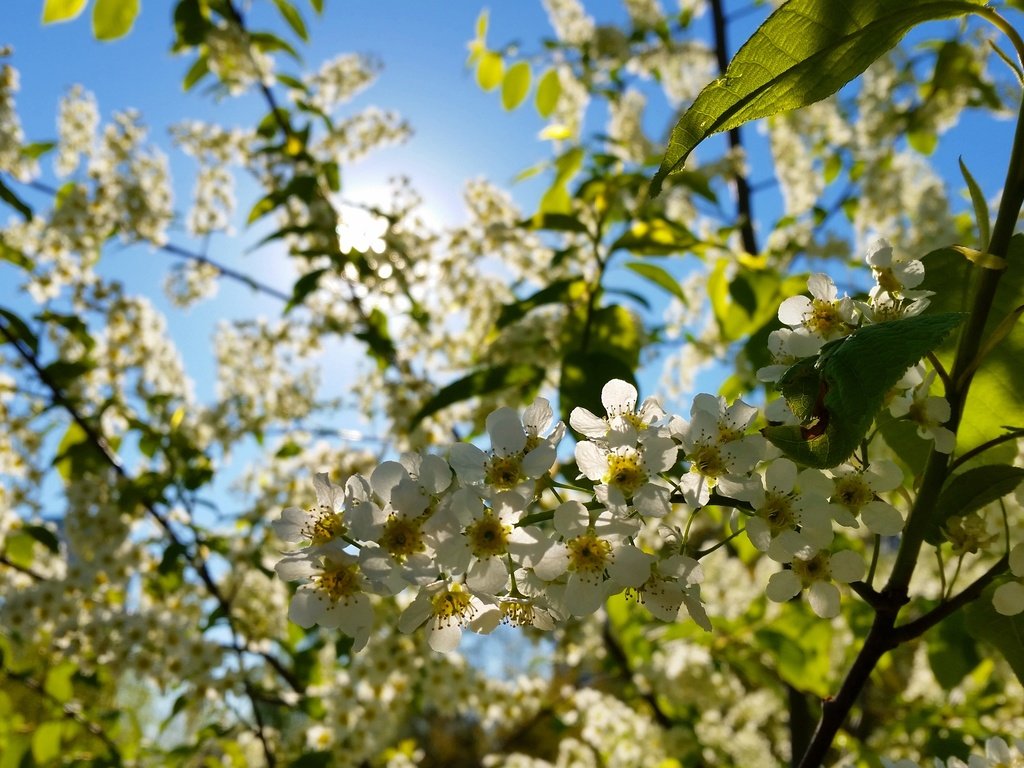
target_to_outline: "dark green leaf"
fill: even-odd
[[[19,341],[26,345],[30,351],[34,354],[38,353],[38,338],[29,328],[25,322],[17,314],[0,307],[0,316],[5,321],[0,327],[3,329],[5,338],[0,340],[6,340],[7,336],[13,337],[14,340]]]
[[[50,530],[44,526],[40,525],[25,525],[22,530],[49,550],[53,554],[59,553],[59,541],[56,535]]]
[[[204,13],[202,0],[179,0],[174,12],[174,24],[178,43],[184,46],[198,46],[205,40],[205,36],[210,24]]]
[[[520,388],[537,386],[543,379],[545,371],[542,367],[530,364],[522,363],[482,368],[444,387],[425,403],[413,417],[410,424],[410,430],[425,418],[454,403],[463,401],[480,395],[489,394],[513,387]]]
[[[503,306],[496,323],[497,328],[501,329],[518,320],[534,309],[539,306],[555,303],[567,303],[580,298],[586,282],[578,278],[567,278],[555,282],[538,291],[525,299]]]
[[[327,268],[321,268],[307,273],[298,279],[293,287],[292,295],[285,308],[286,313],[295,307],[302,304],[305,298],[317,288],[320,280],[331,269]]]
[[[559,401],[563,420],[567,422],[572,409],[576,407],[586,408],[594,413],[604,413],[601,397],[601,392],[606,382],[612,379],[621,379],[636,385],[632,367],[622,360],[620,356],[601,351],[591,352],[575,350],[566,354],[562,361],[559,389]]]
[[[945,540],[941,530],[948,519],[954,516],[962,516],[978,510],[1014,491],[1024,479],[1024,468],[999,464],[992,464],[973,468],[954,476],[946,483],[930,517],[925,539],[933,545],[939,545]]]
[[[989,643],[1000,651],[1013,670],[1018,680],[1024,685],[1024,613],[1013,616],[1005,616],[997,612],[992,604],[992,596],[999,583],[988,586],[977,600],[965,607],[966,615],[967,629],[971,636]]]
[[[395,359],[396,350],[388,329],[387,317],[379,308],[374,308],[366,319],[366,323],[362,329],[353,335],[367,344],[371,353],[376,359],[381,369],[385,369]]]
[[[929,664],[936,679],[945,691],[952,690],[982,661],[977,646],[968,633],[966,617],[964,611],[957,611],[944,620],[933,630],[927,634],[927,647]]]
[[[779,383],[780,389],[794,415],[801,421],[801,426],[772,426],[764,430],[765,436],[792,459],[807,466],[825,468],[836,466],[847,459],[859,444],[882,406],[884,397],[908,369],[941,343],[945,336],[963,320],[962,314],[924,315],[862,327],[846,338],[825,345],[818,356],[798,362],[785,373]]]
[[[205,53],[197,57],[184,76],[182,86],[184,91],[189,91],[204,77],[210,72],[208,58]]]
[[[32,209],[25,203],[0,179],[0,198],[9,205],[17,210],[26,220],[30,220],[33,214]]]
[[[562,231],[582,233],[587,233],[587,228],[576,215],[567,213],[547,213],[540,211],[530,218],[520,223],[524,227],[539,230]]]
[[[667,152],[651,186],[651,195],[657,195],[666,176],[683,166],[690,152],[707,137],[759,118],[811,104],[833,94],[891,48],[915,25],[931,20],[963,15],[975,10],[980,3],[969,0],[860,0],[791,0],[777,9],[738,51],[723,76],[704,88],[671,132]]]

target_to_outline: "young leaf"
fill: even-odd
[[[501,95],[503,108],[507,111],[511,111],[517,108],[525,99],[528,94],[532,75],[529,63],[525,61],[520,61],[508,68],[504,75],[502,82],[502,91]]]
[[[961,157],[958,162],[963,177],[968,187],[979,231],[979,244],[982,249],[988,248],[990,237],[990,220],[987,202],[979,185],[972,175]]]
[[[652,181],[651,196],[657,195],[666,176],[682,167],[691,151],[710,135],[735,128],[747,122],[814,103],[838,91],[894,45],[914,26],[926,21],[964,15],[981,5],[980,0],[860,0],[791,0],[777,9],[738,51],[723,76],[706,86],[673,128],[662,164]]]
[[[624,266],[676,297],[686,305],[688,301],[677,280],[663,268],[647,262],[630,262]]]
[[[561,86],[558,72],[554,69],[548,69],[539,80],[535,96],[535,106],[541,117],[548,118],[554,111],[561,93]]]
[[[490,91],[497,87],[501,84],[504,72],[504,62],[500,54],[490,51],[484,51],[480,56],[477,67],[476,76],[478,84],[484,91]]]
[[[122,37],[130,31],[140,10],[139,0],[97,0],[93,6],[92,23],[94,35],[98,40],[108,41]]]
[[[763,431],[764,435],[790,458],[805,465],[820,468],[834,467],[847,459],[859,444],[882,406],[885,395],[909,368],[941,343],[947,334],[962,321],[963,315],[951,313],[939,315],[924,315],[862,327],[846,338],[825,345],[817,357],[804,360],[792,366],[778,384],[792,411],[802,422],[802,426],[770,426]]]
[[[71,20],[77,17],[85,7],[87,0],[45,0],[43,10],[42,23],[46,24]]]

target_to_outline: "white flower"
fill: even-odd
[[[892,247],[887,240],[879,238],[869,246],[866,256],[866,262],[871,267],[877,285],[870,291],[872,301],[881,293],[886,293],[895,298],[917,298],[930,293],[906,290],[915,288],[923,282],[925,273],[923,262],[915,259],[905,259],[894,255]]]
[[[306,539],[314,546],[325,544],[343,535],[346,529],[343,516],[344,489],[330,482],[327,473],[319,473],[314,476],[314,486],[317,498],[317,506],[307,511],[294,507],[284,509],[280,518],[271,522],[271,526],[279,538],[288,543],[297,543]]]
[[[615,446],[634,445],[647,430],[657,425],[666,414],[654,397],[648,397],[642,404],[639,411],[635,411],[638,395],[636,388],[630,383],[620,379],[614,379],[607,382],[602,389],[602,401],[607,413],[607,418],[600,418],[585,408],[575,407],[570,415],[570,426],[593,442],[609,444]]]
[[[929,395],[930,386],[936,377],[934,369],[922,378],[919,384],[891,401],[889,408],[893,418],[906,417],[917,425],[917,433],[921,438],[934,440],[935,450],[942,453],[951,453],[955,447],[956,437],[952,431],[943,426],[951,417],[951,408],[946,398]]]
[[[849,549],[832,554],[822,551],[808,558],[797,557],[792,562],[792,567],[774,574],[770,577],[766,590],[767,597],[776,602],[784,602],[794,597],[804,589],[808,589],[808,600],[814,613],[823,618],[831,618],[839,614],[839,591],[831,581],[847,583],[860,579],[864,572],[864,563],[860,555]]]
[[[1017,543],[1009,553],[1009,565],[1011,573],[1019,580],[1005,582],[997,587],[992,596],[993,607],[1002,615],[1011,616],[1024,612],[1024,586],[1019,579],[1024,579],[1024,543]]]
[[[494,629],[503,617],[496,603],[485,603],[481,598],[458,583],[438,581],[421,589],[414,600],[403,612],[399,619],[399,630],[404,633],[410,633],[426,623],[428,627],[428,643],[433,650],[443,653],[454,651],[460,642],[463,628],[467,626],[477,632],[488,633]]]
[[[858,515],[872,533],[885,536],[897,535],[903,529],[904,521],[898,510],[890,504],[878,498],[877,493],[893,490],[902,484],[902,472],[894,462],[885,460],[872,462],[866,469],[858,470],[846,464],[829,470],[833,478],[833,489],[829,500],[836,521],[841,525],[854,528],[859,527]]]
[[[540,436],[552,421],[552,411],[547,401],[538,397],[526,411],[522,420],[514,409],[507,407],[499,408],[487,417],[486,426],[492,447],[489,454],[469,443],[457,443],[451,450],[450,463],[463,483],[480,487],[485,494],[504,491],[517,490],[527,497],[532,497],[536,479],[548,472],[556,458],[556,449],[565,431],[564,423],[558,422],[547,437]]]
[[[778,311],[779,320],[794,329],[793,333],[786,337],[786,349],[800,358],[815,353],[825,342],[849,335],[856,324],[855,306],[849,297],[839,298],[837,289],[830,277],[822,273],[815,273],[808,280],[808,287],[811,297],[799,296],[790,297],[781,304]]]
[[[628,502],[632,504],[640,515],[655,517],[665,516],[669,509],[669,490],[656,482],[658,473],[666,471],[674,465],[678,448],[670,437],[653,436],[646,439],[638,447],[624,446],[609,448],[587,440],[577,443],[575,450],[576,462],[582,474],[598,484],[594,492],[599,501],[617,514],[626,515]]]
[[[354,639],[354,650],[360,650],[367,642],[374,618],[373,611],[366,589],[367,585],[360,568],[359,559],[340,548],[336,541],[323,546],[286,556],[279,561],[275,568],[280,578],[289,581],[306,579],[293,596],[289,609],[289,618],[299,626],[310,627],[316,624],[329,628],[337,628]]]

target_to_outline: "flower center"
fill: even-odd
[[[723,458],[717,445],[704,445],[699,447],[692,457],[692,463],[699,473],[707,477],[717,477],[727,473],[727,467]]]
[[[874,498],[874,493],[870,487],[860,475],[851,475],[835,479],[833,494],[830,501],[843,505],[854,513]]]
[[[466,536],[470,543],[472,554],[480,558],[484,558],[507,553],[508,538],[511,533],[511,528],[502,524],[499,518],[489,512],[466,528]]]
[[[332,602],[345,601],[363,590],[357,564],[336,564],[330,567],[314,579],[318,585],[319,590],[328,596]]]
[[[345,533],[345,527],[342,516],[322,506],[320,512],[303,530],[303,535],[311,540],[313,546],[325,544],[339,537]]]
[[[520,463],[521,454],[515,454],[506,457],[492,456],[487,462],[485,468],[485,482],[490,486],[498,490],[509,490],[515,487],[522,479]]]
[[[591,532],[570,540],[567,544],[569,551],[569,569],[574,571],[580,575],[597,579],[602,575],[610,559],[611,547],[610,543],[601,539]]]
[[[534,622],[534,608],[532,604],[525,600],[519,599],[508,599],[501,602],[500,607],[502,614],[502,621],[508,625],[520,627],[525,626],[533,626]]]
[[[896,277],[891,268],[876,268],[873,269],[876,282],[878,286],[892,295],[895,295],[902,290],[903,286],[899,279]]]
[[[418,521],[393,515],[385,522],[379,541],[380,546],[397,559],[401,559],[415,553],[425,551],[425,545]]]
[[[790,496],[776,493],[766,493],[765,503],[758,511],[759,515],[768,522],[770,531],[773,537],[784,531],[796,528],[796,517],[793,511]]]
[[[630,497],[642,486],[647,482],[647,473],[640,464],[639,455],[634,451],[630,451],[620,454],[609,454],[607,458],[608,464],[608,470],[604,479],[607,484],[617,486],[625,496]]]
[[[831,577],[829,559],[827,552],[821,552],[807,560],[797,558],[793,560],[792,567],[793,572],[797,575],[804,587],[808,587],[818,581],[828,581]]]
[[[841,317],[835,302],[818,299],[811,299],[811,311],[805,321],[806,326],[812,331],[827,339],[832,335],[845,332],[846,324]]]
[[[471,603],[471,595],[458,584],[453,584],[448,588],[432,598],[432,612],[438,626],[451,626],[452,622],[464,625],[471,619],[476,612]]]

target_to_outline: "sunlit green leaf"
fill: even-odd
[[[677,280],[663,268],[649,262],[628,262],[625,267],[638,274],[677,298],[686,305],[688,301]]]
[[[38,766],[50,764],[62,753],[62,737],[64,729],[64,724],[60,720],[44,722],[38,725],[32,733],[31,748],[33,758]]]
[[[989,244],[991,230],[988,203],[979,185],[972,175],[961,157],[958,162],[961,172],[969,191],[979,232],[979,247],[985,250]]]
[[[535,106],[540,116],[546,118],[553,114],[561,94],[561,84],[557,70],[549,69],[540,78],[535,95]]]
[[[93,7],[92,22],[94,36],[99,40],[114,40],[127,34],[131,29],[140,10],[140,0],[96,0]]]
[[[963,315],[950,313],[912,317],[862,327],[846,338],[827,344],[818,355],[795,364],[785,373],[779,383],[780,389],[794,415],[801,421],[801,426],[774,426],[764,429],[765,436],[791,458],[806,465],[821,468],[833,467],[846,460],[858,446],[881,407],[885,396],[909,368],[937,346],[963,319]]]
[[[480,56],[476,72],[477,84],[485,91],[490,91],[498,87],[502,82],[504,71],[504,62],[500,54],[490,51],[484,51]]]
[[[298,37],[304,41],[308,41],[309,37],[306,25],[302,17],[297,8],[288,0],[273,0],[274,4],[285,21]]]
[[[526,98],[529,92],[532,74],[528,61],[519,61],[507,69],[502,80],[501,98],[503,108],[508,111],[516,109]]]
[[[750,121],[814,103],[838,91],[894,45],[914,26],[926,21],[968,14],[981,3],[968,0],[871,0],[791,0],[774,11],[735,55],[723,76],[704,88],[670,133],[667,152],[650,188],[653,196],[659,192],[665,177],[683,165],[691,151],[709,135],[734,128]]]
[[[76,18],[86,6],[87,0],[45,0],[43,10],[42,22],[45,24],[70,20]]]
[[[72,678],[79,668],[75,662],[65,661],[49,668],[45,677],[43,687],[44,691],[58,702],[65,703],[71,700],[74,694]]]

